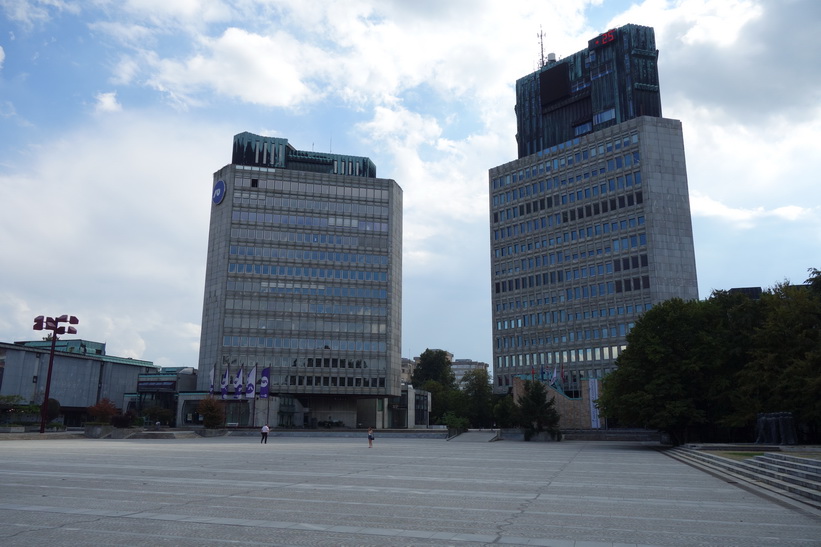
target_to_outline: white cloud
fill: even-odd
[[[110,354],[150,359],[165,358],[166,364],[195,365],[202,300],[211,179],[213,171],[230,160],[230,129],[148,112],[113,112],[97,119],[97,123],[49,141],[47,146],[32,149],[16,168],[0,173],[0,187],[7,196],[0,222],[0,247],[10,256],[22,257],[4,267],[4,283],[0,290],[0,316],[21,321],[14,329],[0,322],[5,338],[30,339],[28,314],[71,313],[81,318],[81,337],[108,342]],[[39,187],[37,201],[11,188],[28,188]]]
[[[793,205],[778,207],[771,209],[760,207],[749,209],[729,206],[698,192],[693,192],[690,197],[692,216],[710,217],[722,220],[728,224],[740,229],[753,229],[760,221],[774,218],[794,222],[817,217],[821,212],[821,207],[807,208]]]
[[[255,35],[241,29],[230,28],[220,37],[205,44],[205,53],[196,55],[183,61],[164,59],[156,63],[157,73],[149,80],[153,86],[188,102],[204,88],[209,88],[222,95],[240,99],[245,102],[258,105],[288,107],[315,100],[320,96],[312,88],[309,81],[313,74],[311,67],[320,66],[323,55],[318,49],[299,43],[291,36],[285,33],[277,33],[269,37]]]
[[[81,10],[76,4],[61,0],[0,0],[0,6],[8,19],[21,24],[24,28],[28,29],[32,28],[35,24],[40,24],[46,22],[52,18],[53,11],[57,13],[64,12],[77,13]]]
[[[106,93],[98,93],[95,97],[96,100],[95,109],[96,113],[117,112],[122,111],[122,105],[117,101],[117,92],[108,92]]]
[[[2,70],[5,58],[5,51],[3,47],[1,45],[0,48],[0,70]]]

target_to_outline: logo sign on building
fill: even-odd
[[[219,205],[223,200],[225,196],[226,192],[226,186],[224,181],[220,179],[215,184],[213,190],[212,196],[212,200],[215,205]]]

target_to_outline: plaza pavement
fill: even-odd
[[[9,440],[0,442],[0,542],[1,546],[206,545],[533,545],[563,547],[644,546],[821,546],[821,518],[803,510],[779,504],[682,463],[643,443],[565,441],[558,443],[493,442],[475,443],[378,437],[371,449],[364,438],[271,438],[262,446],[257,436],[162,440],[95,440],[91,439]]]

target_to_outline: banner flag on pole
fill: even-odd
[[[253,399],[255,396],[255,381],[257,366],[256,368],[256,364],[248,373],[246,380],[246,384],[245,397]]]
[[[243,371],[241,365],[240,368],[234,380],[234,398],[239,399],[244,390],[243,379]]]
[[[227,365],[223,376],[221,382],[221,393],[222,399],[226,399],[227,397],[229,378],[229,373],[230,365]]]
[[[210,383],[209,394],[213,396],[215,383],[216,363],[212,368],[210,375]]]
[[[596,402],[599,397],[599,388],[597,379],[590,379],[588,385],[588,391],[590,408],[591,422],[591,429],[600,429],[601,427],[599,412]]]
[[[260,389],[259,393],[261,398],[268,398],[269,394],[269,387],[270,367],[267,367],[261,370]]]

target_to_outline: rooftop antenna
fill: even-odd
[[[539,38],[540,50],[540,54],[539,69],[544,68],[545,64],[544,47],[544,35],[541,24],[540,26],[540,30],[537,36]]]

